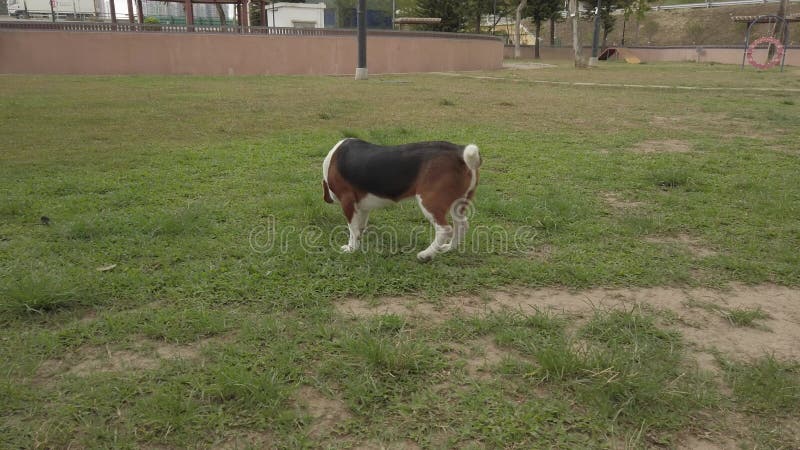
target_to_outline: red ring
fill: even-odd
[[[746,56],[749,64],[761,70],[767,69],[775,66],[780,63],[784,52],[784,47],[778,39],[770,36],[765,36],[757,39],[749,45],[746,52]],[[754,60],[753,53],[757,45],[764,44],[765,43],[770,43],[777,49],[771,60],[763,64]]]

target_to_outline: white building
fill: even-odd
[[[267,6],[266,10],[269,25],[279,27],[310,28],[324,28],[325,24],[325,3],[312,4],[279,2]]]

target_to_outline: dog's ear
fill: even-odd
[[[323,186],[323,198],[326,203],[334,203],[330,195],[329,187],[328,186],[327,182],[323,180],[322,182]]]

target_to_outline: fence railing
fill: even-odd
[[[672,5],[655,5],[650,8],[653,10],[665,10],[688,9],[706,8],[727,6],[748,5],[752,5],[772,3],[779,3],[781,0],[729,0],[727,1],[710,1],[699,3],[691,3]],[[788,0],[791,2],[796,2],[800,0]]]
[[[110,22],[55,22],[33,21],[0,21],[0,31],[5,30],[73,31],[80,32],[144,32],[185,33],[189,32],[218,34],[219,33],[276,36],[354,36],[357,30],[351,29],[264,27],[258,26],[216,25],[142,24],[119,21],[115,24]],[[440,38],[463,39],[500,40],[498,36],[472,34],[436,32],[397,31],[388,30],[368,30],[369,35],[380,35],[404,37],[429,37]]]

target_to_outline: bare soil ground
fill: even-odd
[[[423,324],[439,324],[457,316],[480,316],[499,311],[518,311],[524,313],[546,311],[571,319],[571,329],[587,321],[598,311],[642,309],[653,312],[658,316],[662,326],[678,330],[688,344],[687,355],[694,360],[700,370],[712,374],[724,395],[729,396],[733,394],[723,381],[723,369],[718,359],[746,362],[771,354],[778,360],[792,361],[800,358],[800,289],[765,284],[754,286],[735,284],[728,289],[662,287],[574,290],[558,288],[498,290],[478,296],[448,297],[435,302],[409,297],[387,297],[368,300],[352,298],[339,303],[336,310],[347,316],[361,319],[388,314],[396,314]],[[468,378],[485,381],[496,378],[496,369],[507,359],[532,361],[511,349],[499,347],[490,337],[483,337],[464,343],[454,343],[448,357],[453,361],[460,361]],[[678,437],[673,445],[680,449],[729,449],[740,448],[735,438],[727,435],[725,431],[689,430]],[[689,236],[652,238],[659,244],[688,246],[690,251],[705,254],[710,251]],[[731,411],[729,415],[713,419],[729,430],[747,429],[751,420]],[[759,310],[762,318],[747,326],[736,325],[729,314],[736,310]],[[792,424],[780,425],[783,434],[798,435]],[[459,389],[456,385],[444,384],[441,389]],[[628,448],[624,442],[614,448]],[[548,396],[543,388],[537,395]]]
[[[481,297],[451,297],[434,304],[417,298],[397,297],[382,298],[371,302],[360,299],[349,299],[338,304],[337,309],[344,314],[357,317],[368,317],[387,314],[394,314],[432,323],[441,323],[456,315],[479,315],[507,309],[529,312],[537,310],[549,310],[579,318],[587,317],[599,309],[645,307],[668,312],[669,316],[675,318],[671,322],[695,348],[700,366],[709,366],[713,359],[708,352],[720,351],[734,359],[755,358],[767,352],[780,359],[800,360],[800,290],[773,285],[748,286],[737,284],[726,290],[716,290],[705,288],[675,288],[669,287],[602,289],[579,291],[552,288],[497,291]],[[743,327],[733,325],[724,312],[731,308],[759,308],[769,316],[760,321],[758,327]]]
[[[140,339],[129,348],[118,348],[91,346],[83,346],[61,358],[45,360],[39,367],[36,373],[36,382],[46,382],[54,377],[61,376],[67,374],[81,377],[100,372],[114,372],[151,370],[157,368],[162,360],[181,359],[196,360],[200,358],[202,349],[211,339],[207,339],[185,345],[179,345],[163,342],[157,342],[146,339]]]
[[[689,142],[673,139],[668,140],[650,140],[639,143],[634,147],[634,151],[641,153],[686,153],[691,151],[691,146]]]

